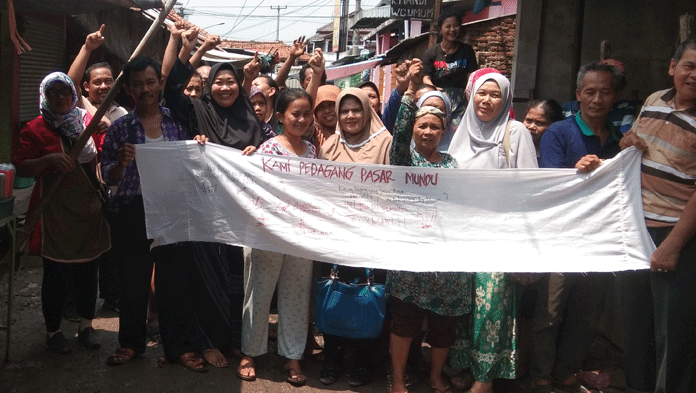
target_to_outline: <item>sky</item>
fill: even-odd
[[[274,41],[276,37],[276,31],[278,12],[280,6],[279,39],[289,43],[300,36],[304,35],[308,38],[314,35],[317,29],[333,21],[334,4],[335,0],[186,0],[178,0],[175,10],[180,13],[183,7],[185,18],[191,22],[211,33],[220,35],[222,39],[239,40]],[[362,9],[372,8],[378,4],[379,0],[362,0]],[[349,10],[353,11],[355,7],[355,0],[349,0],[350,4]]]

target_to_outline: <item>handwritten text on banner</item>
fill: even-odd
[[[236,150],[213,144],[201,146],[189,141],[137,146],[137,161],[141,181],[149,235],[158,245],[181,241],[204,241],[242,245],[346,265],[416,271],[597,272],[647,268],[654,246],[645,228],[640,191],[640,153],[631,149],[604,163],[594,174],[579,174],[574,170],[465,170],[350,164],[257,154],[246,157]]]

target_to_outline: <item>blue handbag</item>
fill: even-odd
[[[363,284],[353,283],[349,284],[339,281],[337,265],[334,265],[329,278],[317,278],[315,285],[315,323],[318,329],[324,333],[347,338],[359,339],[378,338],[381,333],[385,317],[386,305],[385,286],[380,284],[373,284],[370,269],[366,269],[367,283]]]

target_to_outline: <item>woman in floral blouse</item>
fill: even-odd
[[[459,317],[469,312],[471,305],[471,293],[472,277],[471,273],[449,272],[421,272],[389,271],[387,275],[387,292],[390,296],[392,317],[391,346],[393,373],[393,383],[391,392],[406,392],[404,373],[411,341],[420,333],[424,318],[427,319],[428,331],[425,339],[432,347],[431,385],[434,392],[446,392],[450,390],[441,377],[442,371],[450,346],[454,344]],[[449,154],[438,152],[438,145],[445,131],[446,117],[438,108],[427,106],[417,109],[412,82],[402,99],[402,104],[398,114],[390,152],[391,165],[414,166],[440,168],[457,168],[457,161]],[[410,148],[412,138],[415,148]]]

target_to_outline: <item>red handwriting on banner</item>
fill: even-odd
[[[366,216],[354,215],[346,215],[350,220],[354,222],[359,222],[368,225],[378,227],[394,227],[407,228],[406,219],[402,218],[387,218]]]
[[[290,172],[290,160],[278,160],[274,158],[266,158],[262,157],[262,162],[264,173],[272,171],[277,171]]]
[[[350,200],[352,201],[345,201],[343,202],[346,207],[353,209],[359,210],[361,211],[372,210],[372,206],[365,204],[361,202]]]
[[[421,219],[421,224],[423,229],[429,229],[436,223],[437,219],[437,212],[435,211],[420,211],[416,213],[416,216]]]
[[[438,173],[433,174],[427,173],[411,173],[405,172],[405,185],[411,183],[422,187],[426,187],[430,185],[437,185],[438,179]]]
[[[394,181],[391,170],[387,170],[381,169],[371,170],[363,168],[361,170],[361,182],[363,183],[367,182],[376,183],[383,183],[388,184]]]
[[[304,175],[321,176],[330,179],[336,178],[337,179],[352,180],[353,172],[354,167],[347,167],[328,164],[327,165],[301,161],[299,164],[299,173]]]
[[[303,219],[300,219],[298,223],[292,226],[296,229],[298,230],[304,235],[316,235],[329,236],[333,234],[330,232],[316,230],[308,227],[305,223]]]

